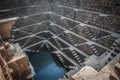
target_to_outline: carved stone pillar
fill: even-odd
[[[4,46],[6,50],[7,53],[6,57],[6,61],[8,61],[13,57],[15,53],[15,49],[13,45],[7,42],[6,42]]]

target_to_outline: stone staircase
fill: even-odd
[[[104,42],[105,39],[110,37],[110,35],[107,35],[96,39],[96,41],[102,41],[103,40]]]
[[[90,46],[94,52],[95,55],[99,56],[100,54],[96,47],[93,45]]]
[[[53,29],[55,33],[58,33],[55,27],[53,25]]]
[[[84,28],[86,33],[91,39],[94,38],[92,34],[92,33],[89,28],[85,27]]]
[[[110,58],[111,60],[116,56],[119,54],[120,50],[118,46],[119,44],[120,46],[120,44],[115,41],[110,48],[113,49],[111,50],[115,52],[112,52]],[[116,51],[117,49],[117,53]]]
[[[58,54],[60,55],[57,55],[58,58],[65,68],[68,68],[66,64],[65,65],[64,57],[63,59],[62,55]]]
[[[62,47],[57,38],[54,38],[55,41],[60,49],[62,49]]]
[[[78,68],[76,67],[71,65],[67,65],[62,55],[58,54],[57,56],[58,58],[65,68],[72,70],[76,70]]]
[[[72,44],[76,44],[75,43],[71,34],[69,33],[67,33],[67,35]]]
[[[73,50],[72,53],[74,57],[81,67],[85,66],[84,65],[81,60],[79,54],[78,56],[78,52],[77,54],[75,50]]]
[[[75,58],[80,65],[81,61],[77,53],[75,53],[77,52],[73,50],[72,53]]]

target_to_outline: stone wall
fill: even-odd
[[[118,0],[103,0],[105,1],[99,0],[89,0],[91,1],[85,0],[81,0],[81,8],[83,9],[92,11],[105,13],[109,14],[120,15],[120,9],[119,11],[120,7],[119,4],[120,6],[120,1]]]
[[[17,22],[14,26],[12,32],[14,35],[14,41],[19,43],[23,50],[28,50],[37,51],[39,46],[40,47],[44,44],[46,44],[51,50],[52,48],[51,52],[56,54],[59,53],[61,54],[56,57],[60,58],[62,63],[64,64],[64,57],[70,62],[75,63],[73,67],[81,68],[86,65],[89,65],[99,71],[100,70],[113,59],[114,59],[114,57],[118,55],[120,51],[120,26],[120,16],[119,5],[120,1],[118,0],[27,0],[23,1],[13,1],[13,4],[4,1],[5,4],[9,5],[5,7],[1,7],[1,17],[5,18],[6,17],[18,16],[20,17],[17,21]],[[2,13],[7,13],[3,16]],[[66,54],[69,53],[71,54]]]
[[[43,1],[45,0],[39,0],[41,1],[37,0],[19,0],[21,1],[17,0],[11,0],[13,1],[9,0],[1,0],[0,3],[1,3],[0,6],[0,14],[1,16],[0,17],[5,18],[16,16],[22,17],[20,16],[25,16],[38,13],[45,12],[49,10],[50,6],[48,3],[52,2],[48,0]]]
[[[29,63],[28,59],[26,55],[21,55],[21,57],[16,57],[18,56],[14,57],[14,60],[11,60],[8,64],[9,68],[13,69],[12,75],[14,80],[26,80],[30,78],[32,78],[31,71],[29,64]]]

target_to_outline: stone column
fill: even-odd
[[[6,50],[7,53],[6,57],[6,61],[8,61],[13,57],[15,53],[15,49],[13,45],[7,42],[6,42],[4,46]]]

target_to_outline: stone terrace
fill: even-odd
[[[91,1],[83,0],[44,0],[46,1],[42,0],[41,1],[37,0],[35,2],[31,0],[26,0],[26,4],[20,5],[12,5],[10,9],[9,7],[3,8],[1,6],[0,11],[2,13],[6,13],[1,17],[9,17],[18,16],[20,17],[12,30],[14,42],[18,42],[25,52],[26,51],[39,51],[42,46],[45,45],[48,47],[51,52],[57,56],[63,65],[63,66],[72,69],[69,67],[74,65],[74,73],[77,69],[75,68],[81,68],[86,65],[92,66],[94,68],[99,71],[117,55],[119,54],[120,50],[120,19],[120,13],[118,4],[120,3],[119,0],[114,1],[112,0],[109,1],[107,0],[102,1],[98,0],[89,0]],[[67,65],[66,60],[71,64]]]

